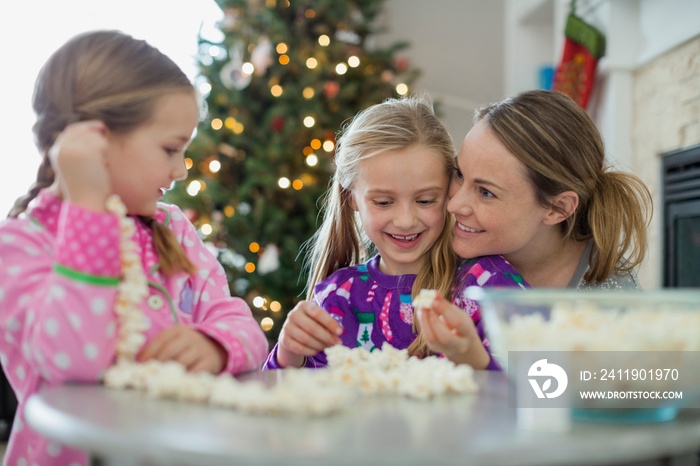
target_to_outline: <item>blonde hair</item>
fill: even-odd
[[[33,128],[36,144],[43,157],[34,183],[27,194],[17,199],[8,217],[15,217],[26,210],[29,203],[39,192],[54,183],[54,174],[47,154],[59,134],[71,123],[93,119],[102,121],[112,132],[125,135],[149,121],[152,116],[156,101],[162,96],[175,92],[194,92],[194,88],[187,77],[171,59],[145,42],[116,31],[96,31],[76,36],[54,52],[40,72],[35,84],[33,106],[37,118]],[[181,269],[191,273],[196,270],[170,230],[165,226],[151,219],[144,219],[154,230],[154,241],[161,263],[161,268],[167,275]]]
[[[306,289],[308,299],[312,299],[315,285],[338,269],[362,263],[368,259],[374,247],[364,233],[359,219],[348,202],[351,189],[359,174],[361,161],[384,152],[418,146],[434,149],[442,156],[446,173],[452,174],[455,152],[453,142],[447,130],[435,114],[431,102],[425,97],[411,96],[399,99],[390,99],[361,111],[339,133],[335,155],[336,169],[331,181],[331,186],[324,196],[323,221],[316,233],[304,246],[308,249],[305,266],[309,271]],[[429,252],[424,265],[417,275],[412,289],[413,297],[423,288],[437,289],[444,298],[451,299],[450,290],[456,267],[456,257],[452,248],[452,217],[446,213],[443,231]],[[409,353],[422,357],[429,353],[427,346],[419,332],[414,315],[414,330],[419,334],[409,348]]]
[[[598,129],[585,111],[568,96],[556,91],[535,90],[526,92],[480,109],[475,113],[475,123],[482,120],[486,121],[510,152],[526,166],[530,182],[535,189],[538,202],[543,206],[557,209],[549,200],[566,191],[573,191],[579,196],[579,205],[573,214],[561,223],[563,237],[579,241],[592,239],[594,244],[591,253],[590,268],[584,277],[589,282],[601,282],[615,273],[631,271],[641,263],[646,253],[647,243],[646,230],[651,219],[653,205],[649,190],[639,178],[631,174],[615,170],[605,163],[604,145]]]

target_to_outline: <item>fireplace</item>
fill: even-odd
[[[663,154],[664,239],[664,287],[700,288],[700,144],[689,148]]]

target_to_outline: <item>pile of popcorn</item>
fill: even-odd
[[[130,388],[144,391],[155,398],[164,398],[203,403],[230,408],[250,413],[318,416],[331,414],[346,408],[363,395],[395,395],[424,400],[447,393],[466,394],[476,393],[478,389],[473,377],[473,369],[466,365],[456,365],[445,358],[431,357],[421,359],[409,357],[406,350],[398,350],[388,345],[381,351],[369,352],[362,348],[349,348],[339,345],[326,349],[328,368],[285,370],[281,379],[274,386],[267,388],[263,382],[256,380],[241,382],[226,373],[216,376],[209,373],[189,373],[180,363],[150,361],[143,363],[121,361],[106,371],[104,382],[109,387],[125,389]]]
[[[581,302],[559,302],[553,305],[549,320],[541,313],[513,315],[509,322],[501,322],[502,339],[508,351],[546,350],[557,351],[700,351],[700,302],[695,309],[680,309],[675,305],[666,305],[650,306],[640,309],[605,309],[591,301]]]

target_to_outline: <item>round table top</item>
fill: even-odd
[[[121,464],[208,465],[253,464],[303,464],[326,463],[355,465],[370,464],[510,464],[615,464],[697,452],[700,441],[700,413],[696,410],[682,411],[676,419],[662,423],[631,425],[573,422],[569,431],[549,433],[528,431],[518,428],[515,408],[508,404],[509,381],[504,373],[477,371],[474,377],[481,390],[477,395],[444,395],[425,402],[390,396],[363,397],[347,410],[321,418],[288,417],[248,414],[208,405],[151,398],[143,392],[112,389],[99,385],[66,385],[42,389],[27,402],[25,414],[28,423],[43,435],[84,450],[107,461],[116,460]],[[246,376],[263,379],[271,385],[284,376],[284,371],[270,371]]]

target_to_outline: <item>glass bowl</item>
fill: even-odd
[[[527,394],[516,403],[531,403],[535,407],[569,407],[575,419],[633,422],[665,421],[674,418],[681,408],[699,407],[700,391],[700,290],[672,289],[649,291],[586,291],[566,289],[511,289],[470,287],[465,296],[478,302],[482,309],[490,350],[507,372],[511,380],[526,387],[518,392]]]

